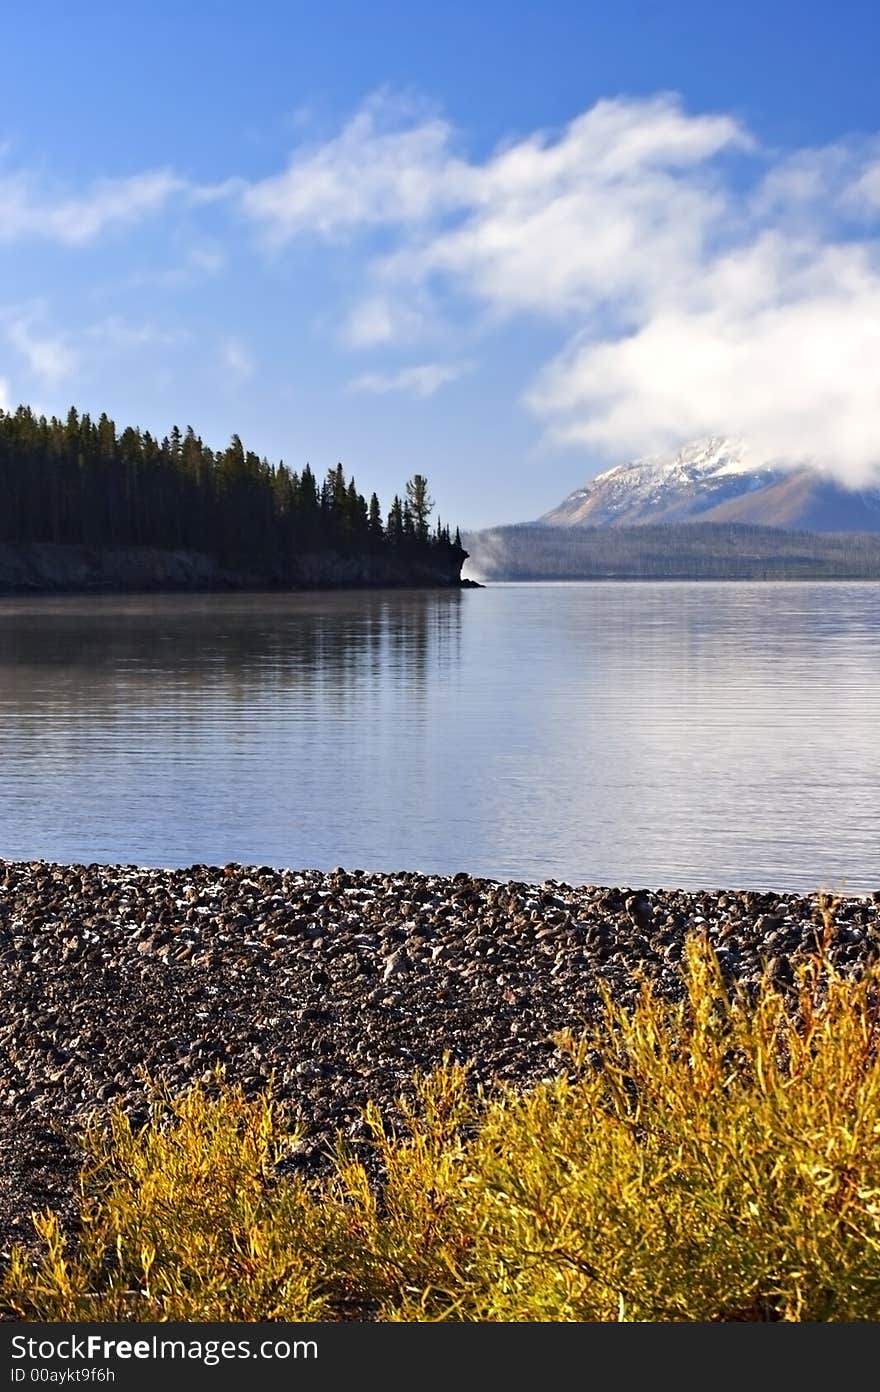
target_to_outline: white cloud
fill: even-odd
[[[322,145],[295,153],[285,171],[251,185],[243,194],[243,208],[264,228],[270,241],[279,244],[301,233],[334,236],[372,226],[417,223],[461,202],[463,185],[471,183],[475,171],[452,155],[450,126],[439,118],[401,126],[399,110],[382,97],[373,98],[350,120],[338,135]]]
[[[221,346],[221,361],[229,377],[237,383],[244,382],[253,376],[256,370],[256,363],[250,350],[240,339],[230,337]]]
[[[161,210],[174,194],[185,189],[187,184],[167,169],[140,173],[126,178],[100,180],[82,195],[70,196],[40,189],[32,177],[19,172],[0,175],[0,241],[10,242],[24,237],[50,240],[73,246],[83,245],[94,240],[108,229],[127,226]]]
[[[0,378],[0,410],[7,411],[11,410],[8,379]]]
[[[376,293],[356,304],[348,316],[343,331],[343,339],[350,346],[356,348],[369,348],[394,341],[398,342],[416,337],[425,325],[426,312],[400,299]]]
[[[349,384],[350,390],[374,394],[383,394],[395,392],[410,394],[423,399],[433,396],[440,388],[462,376],[470,367],[468,363],[456,364],[426,363],[407,367],[391,373],[371,372],[360,375]]]
[[[493,324],[520,313],[564,327],[568,341],[534,381],[525,398],[551,438],[612,459],[682,443],[700,432],[749,434],[756,449],[784,463],[811,459],[852,483],[863,483],[880,473],[880,143],[864,139],[780,156],[760,150],[741,124],[726,114],[689,115],[673,95],[599,102],[556,134],[532,133],[475,162],[456,154],[454,131],[444,121],[407,118],[388,129],[369,105],[334,139],[294,159],[286,172],[249,190],[244,204],[277,244],[303,232],[329,237],[383,228],[386,247],[368,265],[362,298],[350,313],[344,336],[356,348],[388,343],[418,331],[410,310],[417,303],[422,325],[445,291],[466,299]],[[360,391],[435,390],[434,378],[369,372],[352,384]]]
[[[303,233],[328,237],[378,226],[404,231],[403,244],[376,264],[382,288],[353,312],[349,333],[355,342],[383,341],[395,335],[395,308],[388,286],[421,285],[437,274],[455,280],[497,307],[572,310],[573,302],[597,295],[612,296],[654,278],[658,269],[641,255],[646,237],[652,240],[666,267],[687,265],[708,225],[719,216],[721,199],[711,179],[691,173],[722,150],[749,147],[751,138],[727,115],[687,116],[674,97],[662,96],[646,102],[602,101],[572,122],[557,136],[531,135],[496,152],[482,164],[468,162],[455,153],[452,127],[437,119],[387,129],[388,113],[381,103],[368,103],[333,140],[294,158],[284,173],[254,185],[244,194],[244,208],[277,244]]]
[[[473,196],[458,223],[384,258],[379,270],[386,282],[423,282],[436,275],[452,281],[501,314],[524,310],[567,317],[598,305],[651,294],[660,279],[683,279],[724,210],[719,183],[706,174],[705,163],[723,150],[749,147],[749,136],[727,117],[688,117],[671,97],[642,102],[604,101],[570,123],[556,139],[534,135],[499,152],[473,173],[469,188]]]
[[[184,182],[180,185],[186,192],[189,202],[195,206],[226,202],[236,198],[240,198],[250,187],[248,181],[238,176],[233,176],[214,184],[200,185]]]
[[[11,345],[24,359],[31,374],[44,385],[53,385],[71,376],[75,371],[79,361],[66,336],[41,329],[33,316],[26,314],[9,318],[6,327],[6,336]]]
[[[880,211],[880,157],[864,169],[853,182],[850,190],[852,201],[872,211],[876,210]]]
[[[857,243],[826,245],[807,239],[793,241],[765,232],[743,247],[695,266],[690,286],[654,300],[634,331],[603,339],[581,332],[542,373],[527,399],[558,441],[588,446],[613,459],[674,447],[690,438],[713,433],[745,434],[758,455],[784,463],[812,462],[857,487],[877,480],[880,464],[880,268],[870,248]]]

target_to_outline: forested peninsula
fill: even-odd
[[[223,451],[211,450],[193,430],[173,428],[163,440],[131,426],[120,431],[105,413],[97,420],[72,408],[65,419],[48,419],[23,406],[0,416],[0,592],[169,589],[310,588],[341,586],[458,586],[465,555],[459,533],[431,516],[434,506],[425,476],[415,472],[384,515],[375,491],[368,501],[338,463],[320,482],[307,463],[300,472],[247,451],[237,434]]]

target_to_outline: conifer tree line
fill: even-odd
[[[384,516],[376,493],[367,501],[339,463],[319,482],[308,464],[299,472],[246,451],[237,434],[223,451],[213,451],[189,428],[183,433],[176,427],[163,439],[129,426],[120,433],[105,413],[96,421],[72,408],[65,419],[39,417],[23,405],[13,412],[0,412],[0,542],[39,542],[113,548],[139,546],[204,551],[227,567],[283,576],[291,572],[297,554],[328,549],[348,554],[423,556],[434,549],[461,550],[460,535],[438,520],[431,526],[432,503],[425,476],[416,472]]]

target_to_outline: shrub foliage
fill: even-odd
[[[14,1250],[2,1288],[7,1312],[29,1320],[180,1320],[589,1321],[876,1320],[880,1315],[880,1073],[878,1017],[880,970],[871,968],[858,980],[839,977],[817,959],[782,992],[767,980],[752,995],[727,990],[710,950],[694,941],[687,950],[685,999],[670,1004],[646,985],[631,1012],[606,999],[601,1019],[580,1039],[559,1037],[568,1073],[521,1096],[512,1090],[475,1091],[455,1063],[416,1080],[415,1097],[389,1119],[371,1105],[367,1117],[382,1181],[372,1183],[364,1164],[340,1142],[329,1177],[309,1182],[279,1174],[278,1163],[295,1138],[269,1095],[249,1101],[234,1087],[197,1088],[176,1099],[158,1089],[149,1125],[137,1132],[118,1111],[87,1130],[80,1233],[67,1239],[52,1213],[36,1218],[43,1255]]]

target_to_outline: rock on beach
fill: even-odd
[[[78,1132],[94,1110],[118,1103],[137,1121],[146,1118],[145,1075],[181,1089],[223,1065],[227,1078],[254,1093],[273,1079],[276,1093],[308,1130],[293,1162],[308,1172],[321,1170],[338,1130],[356,1144],[363,1139],[361,1108],[371,1099],[389,1109],[417,1071],[432,1068],[446,1056],[470,1064],[474,1082],[530,1085],[565,1066],[551,1038],[559,1029],[580,1030],[596,1011],[603,983],[622,1001],[633,1000],[644,975],[670,996],[680,996],[682,947],[689,932],[707,936],[730,980],[755,981],[767,969],[784,990],[796,963],[825,935],[832,960],[842,971],[855,971],[880,953],[880,895],[839,899],[827,933],[817,896],[749,891],[685,891],[502,882],[457,875],[194,865],[183,869],[0,862],[0,1249],[32,1233],[30,1213],[49,1204],[70,1213],[79,1169]]]

